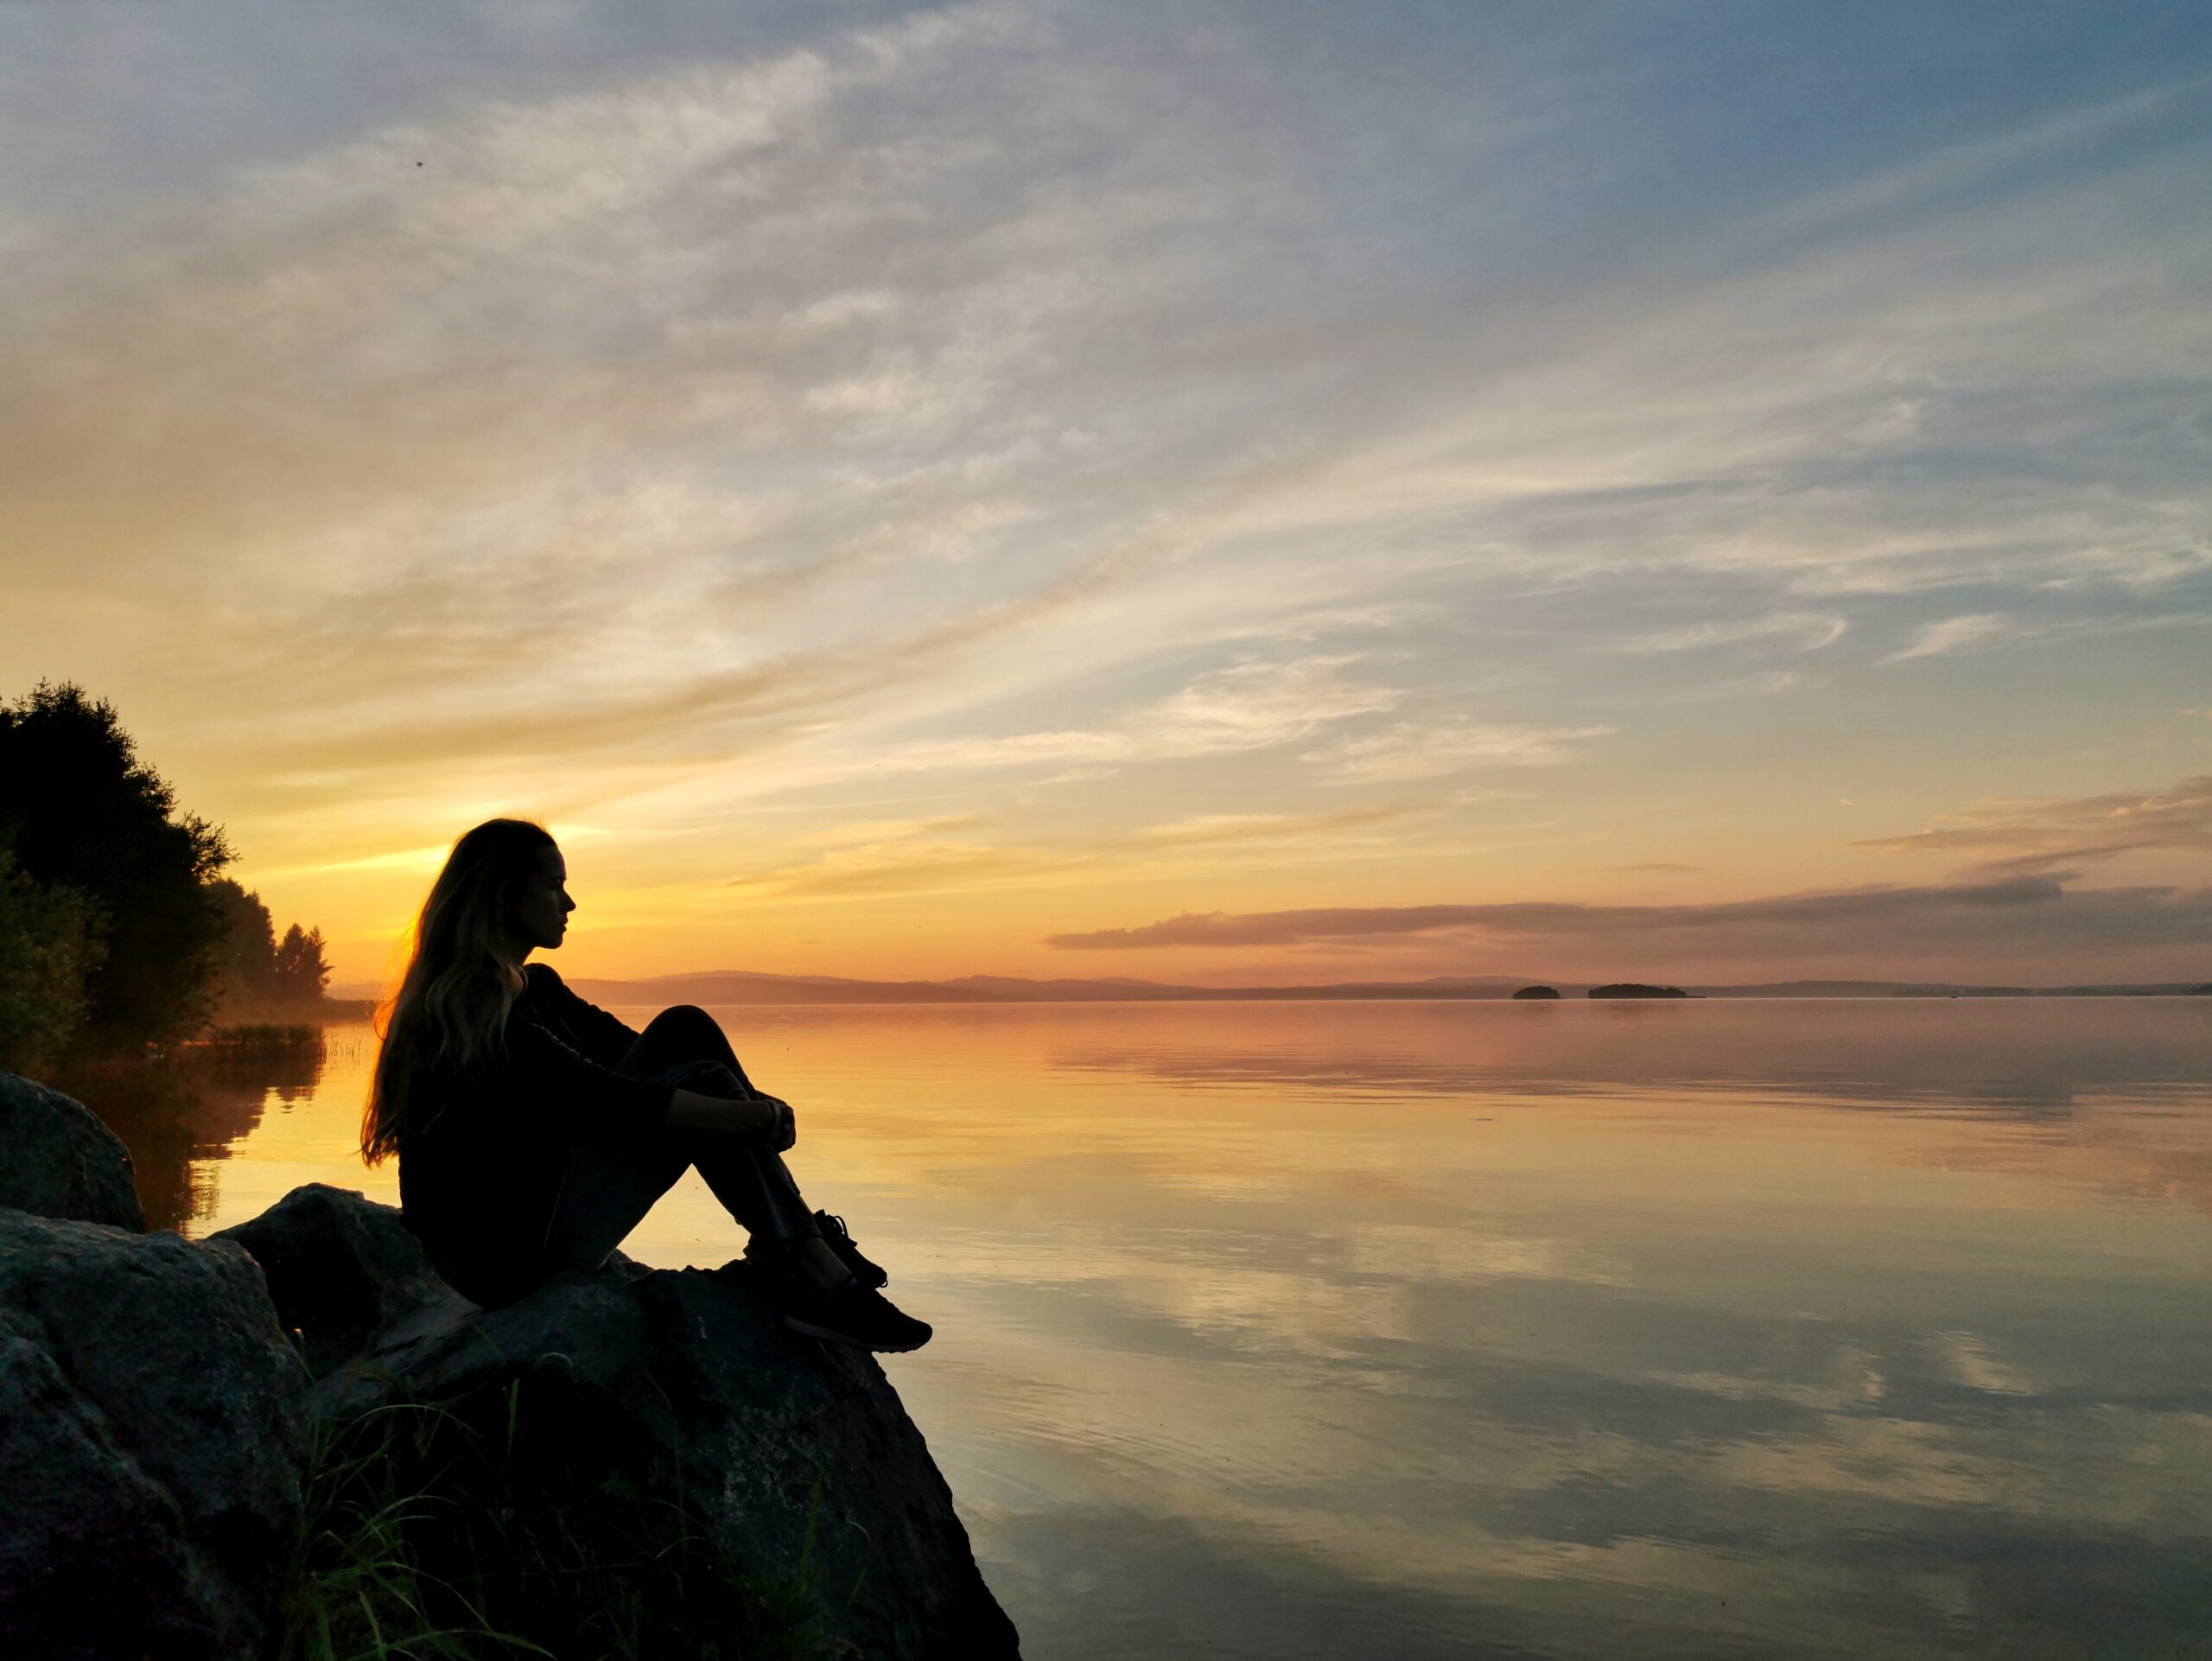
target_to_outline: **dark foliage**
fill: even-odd
[[[65,1054],[85,1020],[85,978],[103,953],[88,902],[71,888],[33,882],[5,842],[0,842],[0,1067],[22,1073],[41,1074]]]
[[[278,1002],[312,1003],[321,1000],[331,972],[324,958],[325,940],[319,928],[304,932],[295,922],[274,950],[271,983]]]
[[[324,954],[326,943],[319,928],[304,930],[296,923],[289,926],[281,941],[276,937],[270,913],[259,895],[227,879],[209,884],[210,894],[223,915],[223,932],[212,957],[212,990],[219,1014],[227,1020],[256,1012],[276,1012],[321,1004],[330,973]]]
[[[223,929],[212,957],[212,990],[219,1008],[226,1014],[239,1008],[256,1008],[266,1002],[276,973],[276,939],[270,914],[258,894],[226,878],[208,884],[210,896],[220,913]]]
[[[691,1512],[672,1472],[653,1472],[646,1487],[594,1462],[590,1443],[523,1381],[449,1401],[397,1400],[352,1421],[321,1425],[307,1480],[308,1517],[280,1609],[282,1661],[319,1661],[340,1655],[671,1658],[674,1661],[813,1661],[838,1652],[818,1627],[810,1549],[795,1581],[761,1582],[714,1544]]]
[[[32,883],[80,896],[105,955],[87,965],[83,982],[88,1034],[99,1047],[117,1048],[185,1035],[203,1024],[208,1013],[211,962],[224,930],[223,913],[207,885],[232,857],[219,829],[194,816],[178,813],[173,789],[140,760],[111,703],[90,698],[76,685],[41,684],[19,703],[0,707],[0,831]]]

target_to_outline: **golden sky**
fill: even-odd
[[[188,807],[224,824],[276,917],[321,925],[341,982],[374,978],[451,838],[493,812],[541,817],[563,837],[582,907],[561,964],[572,975],[728,968],[877,977],[1116,974],[1217,983],[1491,973],[1657,978],[2212,979],[2212,45],[2190,9],[1776,8],[1744,30],[1713,10],[985,4],[947,8],[0,6],[0,694],[68,678],[111,700]]]

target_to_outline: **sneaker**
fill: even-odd
[[[823,1238],[850,1270],[863,1288],[877,1289],[887,1284],[888,1273],[861,1253],[842,1217],[817,1210],[814,1214]]]
[[[823,1340],[880,1352],[903,1352],[918,1349],[932,1337],[931,1326],[906,1315],[878,1292],[852,1282],[835,1293],[818,1293],[785,1313],[785,1325],[791,1330]]]
[[[814,1214],[819,1226],[821,1238],[863,1288],[873,1289],[887,1284],[888,1272],[865,1257],[859,1250],[840,1217],[818,1211]],[[784,1243],[767,1237],[758,1237],[749,1239],[742,1252],[747,1260],[766,1265],[780,1263],[786,1249]]]

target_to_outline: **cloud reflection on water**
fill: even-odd
[[[2200,1043],[2205,1021],[2188,1012],[2174,1019],[2174,1000],[1974,1000],[1962,1015],[1948,999],[1705,1001],[1693,1012],[1674,1003],[1300,1005],[1287,1020],[1266,1004],[1233,1006],[1230,1019],[1215,1023],[1182,1005],[1162,1021],[1087,1033],[1055,1050],[1052,1062],[1061,1070],[1139,1073],[1196,1090],[1281,1085],[1321,1094],[1475,1097],[1500,1093],[1649,1096],[1672,1087],[1812,1098],[1821,1104],[1955,1111],[1986,1107],[2030,1116],[2111,1085],[2203,1085],[2209,1068]],[[1341,1009],[1339,1017],[1316,1023],[1308,1011]]]
[[[1075,1492],[1243,1555],[1304,1561],[1392,1607],[1447,1608],[1464,1653],[1507,1633],[1545,1653],[1599,1655],[2065,1653],[2091,1631],[2126,1625],[2152,1654],[2202,1616],[2212,1469],[2201,1222],[2164,1205],[2113,1215],[2110,1166],[2144,1153],[2186,1170],[2207,1145],[2202,1020],[2172,1005],[1874,1006],[1544,1010],[1383,1008],[1077,1013],[1008,1038],[1033,1098],[1001,1114],[986,1078],[969,1092],[998,1142],[995,1167],[957,1163],[960,1199],[1029,1222],[978,1232],[931,1266],[1004,1314],[1013,1365],[1055,1381],[1040,1402],[969,1401],[1001,1444],[1010,1435],[1052,1449],[1061,1486],[1021,1526],[1064,1515]],[[1085,1595],[1086,1620],[1127,1637],[1111,1597]],[[926,1170],[940,1151],[928,1137],[896,1151]],[[1079,1622],[1082,1653],[1127,1652]]]

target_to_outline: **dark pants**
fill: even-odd
[[[696,1168],[723,1207],[753,1236],[782,1242],[819,1235],[819,1226],[781,1157],[761,1139],[728,1133],[668,1127],[639,1147],[616,1155],[582,1147],[573,1150],[544,1243],[548,1272],[599,1267],[687,1169]],[[681,1005],[664,1011],[650,1023],[618,1066],[617,1072],[720,1097],[745,1098],[755,1093],[718,1024],[701,1009]]]

